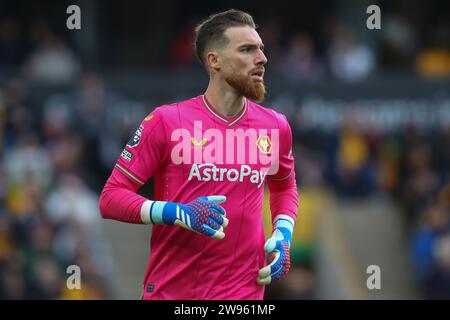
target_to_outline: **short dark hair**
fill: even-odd
[[[240,10],[231,9],[229,10],[211,15],[197,26],[195,30],[195,49],[198,59],[205,65],[204,55],[207,49],[212,45],[226,45],[229,40],[224,34],[227,29],[231,27],[244,26],[249,26],[255,29],[257,27],[254,22],[253,17],[249,14]]]

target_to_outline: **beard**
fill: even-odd
[[[234,72],[224,80],[241,95],[245,97],[258,103],[262,102],[264,100],[266,92],[264,82],[253,81],[251,77],[247,75],[242,75],[237,72]]]

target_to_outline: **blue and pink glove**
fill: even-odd
[[[270,259],[271,263],[259,270],[257,283],[260,285],[269,285],[273,280],[277,280],[286,275],[290,268],[290,249],[293,230],[295,222],[289,215],[276,215],[273,225],[273,232],[271,237],[266,242],[264,248]]]
[[[213,238],[222,239],[226,236],[223,230],[228,224],[225,209],[219,204],[226,201],[226,196],[210,196],[200,197],[193,201],[186,204],[180,203],[148,200],[142,205],[141,212],[141,218],[144,223],[176,225],[192,231]]]

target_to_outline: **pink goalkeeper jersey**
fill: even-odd
[[[257,285],[258,270],[266,264],[263,247],[265,242],[262,218],[263,193],[265,181],[282,181],[293,175],[294,163],[291,150],[292,134],[286,118],[273,110],[264,108],[248,100],[240,113],[232,118],[220,115],[202,95],[179,103],[158,107],[146,117],[119,157],[116,167],[129,178],[142,185],[151,177],[155,177],[155,196],[153,200],[187,203],[201,196],[212,195],[224,195],[228,198],[222,205],[226,210],[229,224],[225,231],[225,239],[217,240],[172,225],[153,225],[151,237],[151,248],[144,281],[144,299],[263,299],[264,287]],[[291,206],[273,214],[284,213],[296,218],[297,210]]]

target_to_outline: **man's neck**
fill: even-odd
[[[216,83],[214,83],[211,80],[205,93],[206,98],[217,111],[223,115],[228,116],[233,116],[237,114],[244,108],[245,102],[245,97],[238,95],[233,88],[232,88],[226,83],[222,84],[222,86]]]

